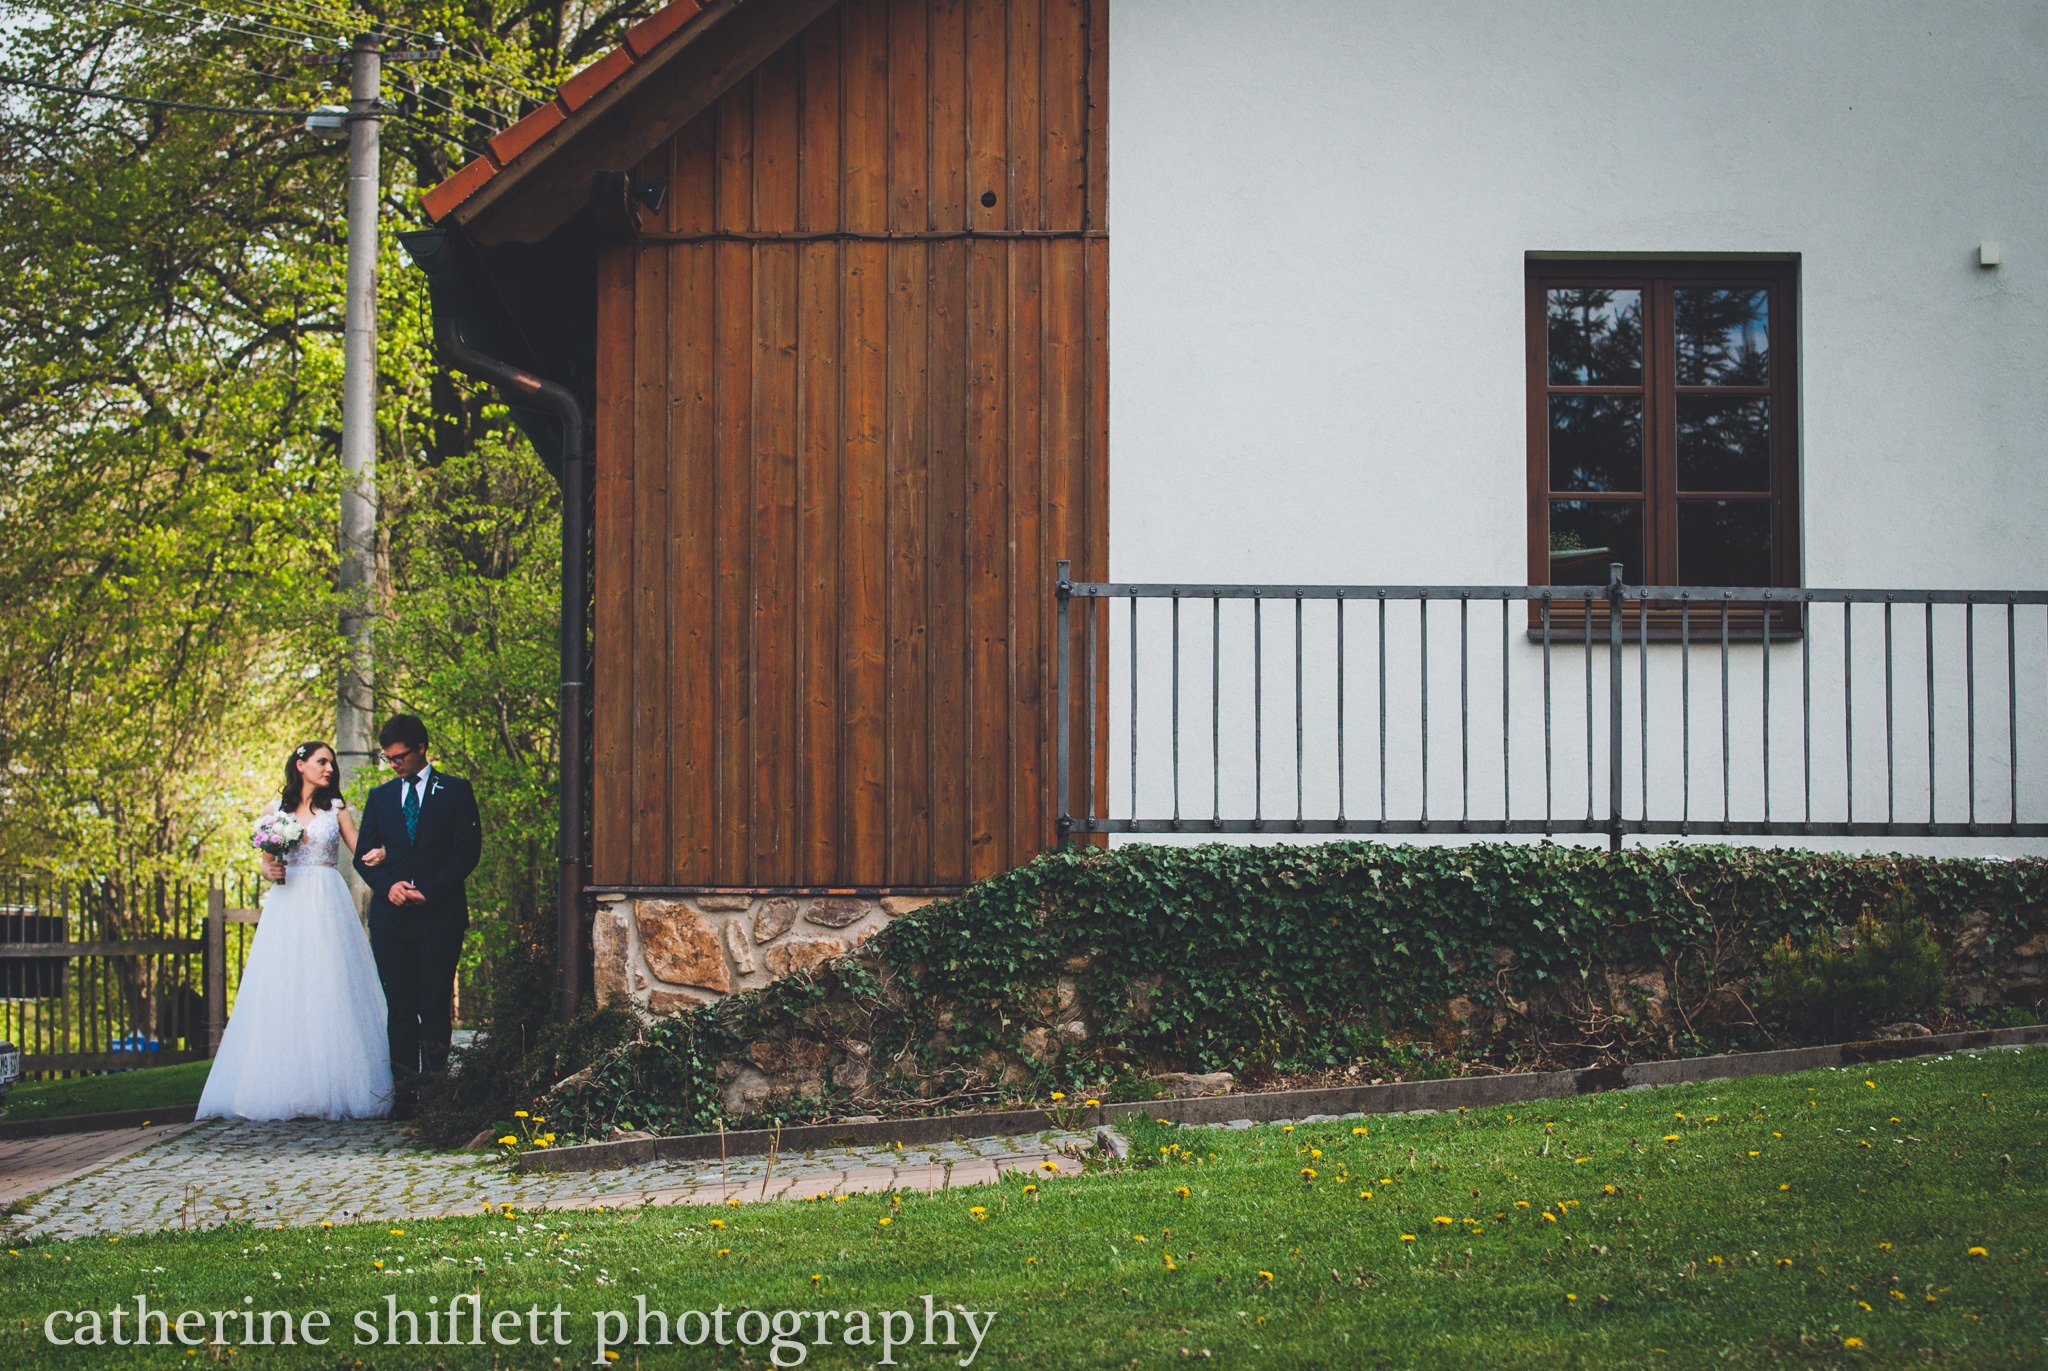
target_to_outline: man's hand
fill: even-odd
[[[392,904],[402,906],[408,904],[425,903],[425,897],[414,884],[408,881],[403,881],[392,884],[387,895]]]
[[[281,860],[269,854],[265,853],[260,856],[260,867],[265,877],[274,882],[283,882],[286,878],[285,866]]]

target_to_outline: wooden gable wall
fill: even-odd
[[[637,169],[670,182],[661,221],[600,261],[595,582],[593,882],[600,887],[952,887],[1009,868],[1052,839],[1054,565],[1065,556],[1082,578],[1106,573],[1106,0],[843,0]]]

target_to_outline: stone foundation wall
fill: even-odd
[[[744,894],[704,894],[672,897],[600,895],[593,926],[594,993],[599,1004],[623,995],[653,1013],[670,1013],[711,1002],[737,991],[759,988],[853,950],[892,919],[934,902],[927,896],[763,896]]]

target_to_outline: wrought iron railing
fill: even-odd
[[[1626,834],[1926,838],[2042,838],[2048,828],[2048,591],[1864,590],[1628,586],[1615,565],[1605,586],[1374,586],[1075,583],[1061,562],[1057,586],[1058,736],[1055,740],[1060,834],[1603,834],[1618,848]]]

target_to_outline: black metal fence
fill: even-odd
[[[1060,833],[1603,834],[1618,848],[1626,834],[1819,837],[2048,838],[2048,591],[1844,590],[1627,586],[1615,565],[1605,586],[1363,586],[1074,583],[1062,562],[1057,584],[1059,718],[1089,691],[1095,706],[1056,739]]]
[[[209,1057],[240,975],[254,931],[253,921],[224,917],[255,903],[259,881],[241,876],[215,887],[160,880],[133,882],[114,879],[59,881],[0,875],[0,1037],[22,1050],[24,1074],[69,1074],[171,1064]]]

